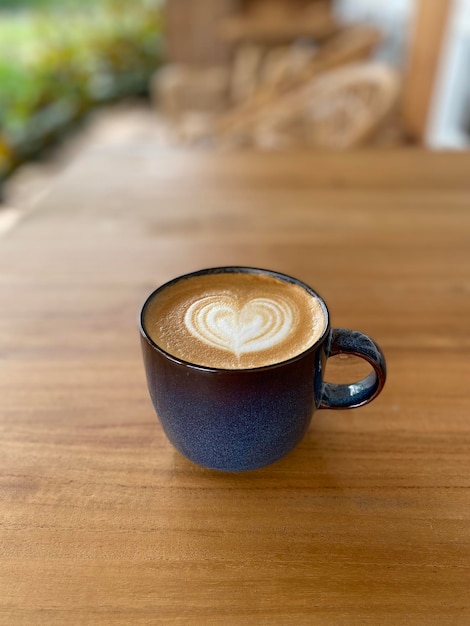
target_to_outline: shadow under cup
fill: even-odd
[[[382,352],[375,342],[361,332],[342,329],[330,329],[328,311],[324,302],[309,286],[289,276],[268,270],[242,267],[224,267],[204,270],[176,278],[155,290],[143,305],[140,316],[141,344],[149,392],[160,422],[170,442],[188,459],[207,468],[228,471],[252,470],[268,465],[285,456],[300,442],[309,426],[314,410],[324,408],[353,408],[367,403],[377,396],[385,383],[386,367]],[[263,274],[286,282],[286,286],[294,284],[302,287],[321,303],[325,318],[325,328],[319,339],[305,351],[286,361],[252,369],[221,369],[189,363],[168,353],[154,342],[145,329],[145,314],[148,303],[160,293],[181,280],[212,273],[242,273]],[[356,354],[372,365],[372,373],[361,381],[348,385],[337,385],[325,382],[323,376],[327,357],[342,353]]]

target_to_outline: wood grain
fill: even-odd
[[[470,618],[470,359],[470,201],[469,156],[400,151],[334,155],[280,154],[240,154],[220,155],[158,152],[150,145],[142,144],[92,152],[71,168],[41,206],[0,240],[0,555],[0,625],[289,624],[431,624],[468,625]],[[258,472],[225,475],[199,468],[183,458],[168,443],[154,415],[145,386],[136,325],[137,312],[146,294],[163,280],[200,267],[234,263],[253,264],[292,273],[317,288],[329,304],[333,324],[367,331],[384,347],[390,373],[384,393],[372,404],[352,412],[319,411],[300,447],[283,460]],[[355,366],[347,362],[328,369],[331,376],[348,378]]]

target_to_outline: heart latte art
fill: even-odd
[[[297,309],[294,304],[279,296],[271,297],[255,298],[240,306],[235,298],[228,295],[218,296],[214,295],[201,298],[189,306],[184,318],[185,325],[189,332],[196,338],[212,347],[227,350],[238,356],[243,354],[266,350],[282,342],[295,328],[298,315]]]
[[[319,299],[300,285],[267,273],[230,271],[190,275],[166,286],[154,294],[145,307],[143,321],[145,329],[150,337],[157,345],[170,354],[185,361],[212,368],[235,369],[255,368],[282,362],[304,352],[322,336],[326,325],[326,316]]]

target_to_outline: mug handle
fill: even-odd
[[[385,383],[386,377],[386,364],[384,356],[378,345],[368,336],[358,331],[354,331],[341,328],[333,328],[330,332],[330,336],[325,349],[327,358],[340,354],[350,354],[362,358],[372,366],[373,371],[363,379],[355,383],[347,384],[336,384],[324,382],[321,402],[319,408],[338,409],[346,409],[358,407],[366,404],[373,400],[381,391]]]

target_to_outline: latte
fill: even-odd
[[[143,325],[150,338],[160,347],[173,356],[192,363],[209,367],[228,369],[243,369],[260,367],[284,361],[305,351],[321,337],[326,327],[326,315],[320,299],[299,285],[266,273],[231,271],[191,275],[161,289],[148,301],[143,313]]]

